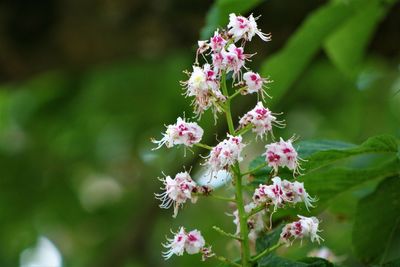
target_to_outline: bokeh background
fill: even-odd
[[[174,258],[165,263],[161,257],[161,243],[171,227],[174,231],[179,225],[200,229],[219,254],[235,257],[237,247],[210,229],[215,224],[234,232],[233,219],[224,213],[233,210],[225,204],[206,199],[195,205],[187,205],[175,220],[171,218],[171,210],[160,210],[152,194],[158,191],[161,171],[171,175],[193,165],[196,172],[201,158],[190,152],[183,158],[183,150],[167,149],[152,151],[151,137],[159,138],[165,124],[173,123],[177,116],[191,116],[190,100],[183,97],[179,82],[187,77],[182,71],[191,69],[198,39],[208,37],[214,27],[226,25],[227,15],[232,11],[263,16],[258,21],[263,32],[272,32],[273,42],[265,43],[257,39],[248,45],[248,52],[258,52],[249,66],[274,80],[268,92],[275,98],[266,102],[277,111],[283,111],[288,126],[282,134],[285,138],[296,132],[303,139],[335,139],[358,143],[373,135],[384,133],[400,136],[400,1],[350,0],[326,1],[270,0],[266,1],[108,0],[44,0],[40,1],[6,0],[0,2],[0,266],[18,266],[36,260],[39,243],[53,253],[47,260],[62,258],[62,266],[116,267],[163,266],[216,266],[216,261],[201,263],[198,256]],[[347,201],[345,206],[337,200],[336,212],[325,211],[328,222],[323,233],[326,243],[336,255],[343,256],[349,266],[357,266],[351,247],[351,211],[355,202]],[[215,126],[211,114],[205,113],[201,125],[207,129],[205,140],[211,144],[227,130],[222,120]],[[255,97],[245,97],[234,103],[235,118],[254,105]],[[305,256],[317,244],[280,251],[290,257]],[[264,147],[262,143],[255,143],[255,149]]]

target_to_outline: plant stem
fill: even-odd
[[[229,265],[237,267],[241,267],[241,265],[231,261],[226,258],[222,256],[216,256],[216,260],[217,259],[222,262]]]
[[[243,87],[238,89],[233,94],[227,98],[231,99],[230,100],[237,96],[239,94],[245,89],[248,87]]]
[[[241,254],[242,267],[250,267],[250,249],[248,236],[247,215],[244,209],[244,204],[242,188],[242,176],[238,162],[236,162],[231,168],[234,174],[235,187],[236,191],[235,194],[238,213],[240,230]],[[221,85],[223,94],[227,97],[225,104],[225,113],[229,131],[230,135],[235,135],[235,130],[233,122],[232,117],[230,106],[230,100],[226,84],[226,72],[223,72],[221,79],[222,83]]]
[[[220,228],[216,226],[213,226],[213,229],[222,235],[223,235],[230,238],[241,241],[241,238],[233,234],[231,234],[226,232]]]
[[[227,97],[225,104],[225,113],[229,131],[230,134],[233,135],[235,134],[235,131],[231,113],[230,106],[230,101],[226,84],[226,72],[222,72],[222,78],[221,76],[222,86],[222,90],[223,94]]]
[[[267,164],[269,163],[263,163],[259,165],[254,168],[253,169],[243,173],[242,175],[244,176],[250,174],[251,174],[269,165]]]
[[[199,143],[197,143],[193,145],[195,145],[195,146],[203,148],[210,150],[212,150],[212,147],[205,144]]]
[[[265,256],[271,252],[277,249],[281,246],[282,246],[282,243],[278,243],[273,246],[266,249],[257,255],[252,258],[251,261],[254,262]]]

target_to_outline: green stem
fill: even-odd
[[[249,130],[253,128],[253,125],[251,124],[249,124],[244,127],[240,129],[235,132],[236,135],[241,135],[245,133]]]
[[[235,198],[231,198],[217,195],[211,194],[210,196],[217,199],[231,202],[236,202],[236,199]]]
[[[216,260],[217,259],[222,262],[231,266],[240,267],[241,267],[241,265],[231,261],[226,258],[222,256],[216,256]]]
[[[265,209],[266,207],[266,205],[264,204],[260,206],[258,206],[256,207],[249,212],[246,216],[247,216],[246,219],[248,219],[255,214]]]
[[[231,135],[235,135],[235,131],[231,113],[230,105],[230,101],[226,84],[226,72],[222,72],[222,76],[221,79],[222,83],[221,85],[223,94],[227,97],[225,104],[225,113],[229,131]]]
[[[242,188],[242,176],[240,168],[238,163],[236,162],[231,168],[234,174],[235,188],[235,194],[239,220],[240,232],[241,251],[241,255],[242,267],[250,267],[250,249],[248,236],[247,215],[244,209],[244,204]],[[229,132],[232,135],[236,135],[231,113],[230,102],[231,100],[229,96],[226,84],[226,72],[222,72],[221,79],[222,83],[221,85],[223,94],[226,96],[225,109],[224,109],[228,126]]]
[[[243,173],[242,175],[244,176],[250,174],[251,174],[269,165],[267,164],[269,163],[263,163],[259,165],[252,169],[248,171]]]
[[[241,87],[243,88],[239,88],[239,89],[234,92],[236,93],[234,93],[228,97],[229,99],[230,100],[231,100],[239,94],[248,87]]]
[[[244,209],[244,204],[242,188],[242,177],[238,163],[236,163],[233,169],[235,176],[236,185],[235,183],[236,191],[236,201],[238,210],[239,222],[241,239],[241,249],[242,267],[248,267],[250,262],[250,249],[248,236],[247,215]]]
[[[251,259],[252,262],[255,262],[261,258],[265,256],[271,252],[277,249],[281,246],[282,246],[282,243],[278,243],[273,246],[266,249],[257,255],[252,258]]]
[[[210,150],[212,150],[212,147],[205,144],[199,143],[197,143],[193,145],[195,145],[195,146],[203,148]]]
[[[233,234],[228,233],[223,230],[220,228],[216,226],[213,226],[213,229],[222,235],[227,236],[225,237],[233,238],[233,239],[241,241],[242,239],[239,237]]]

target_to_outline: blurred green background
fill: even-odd
[[[266,44],[257,39],[247,46],[248,52],[257,54],[249,66],[274,80],[268,93],[275,97],[266,103],[277,112],[283,112],[288,126],[281,135],[289,138],[294,132],[304,139],[335,139],[358,143],[373,135],[384,133],[400,136],[400,5],[399,1],[351,0],[326,1],[320,0],[217,1],[113,0],[86,1],[70,0],[46,0],[41,1],[11,0],[0,2],[0,266],[17,266],[29,260],[33,248],[40,237],[46,237],[55,245],[62,257],[62,266],[115,267],[158,266],[216,266],[216,261],[200,263],[198,256],[183,256],[164,263],[160,253],[165,235],[180,225],[200,229],[219,254],[235,257],[236,247],[210,229],[214,225],[225,226],[227,230],[234,231],[232,217],[226,216],[226,204],[203,198],[197,205],[186,205],[176,220],[171,218],[172,212],[159,209],[153,195],[161,185],[156,179],[162,172],[172,175],[182,170],[182,166],[198,166],[200,159],[190,152],[183,158],[183,150],[167,149],[151,151],[150,137],[159,138],[165,124],[173,123],[177,116],[191,116],[190,100],[183,97],[179,81],[187,78],[181,71],[191,68],[198,39],[207,37],[217,25],[225,26],[229,12],[260,15],[259,28],[272,33],[273,41]],[[348,266],[358,266],[351,249],[352,201],[344,196],[338,203],[339,211],[325,213],[324,242],[335,254],[345,256]],[[223,134],[226,130],[222,120],[215,126],[211,114],[206,113],[200,124],[207,129],[205,140],[212,145],[216,133]],[[254,105],[255,98],[245,97],[234,102],[235,118]],[[302,257],[318,245],[312,244],[280,252],[292,257]]]

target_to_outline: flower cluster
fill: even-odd
[[[288,224],[284,227],[280,236],[281,241],[289,246],[295,239],[302,239],[309,236],[312,242],[316,241],[320,244],[320,240],[324,240],[318,235],[319,230],[318,228],[319,224],[319,220],[315,217],[306,217],[298,215],[299,220]]]
[[[271,111],[263,106],[262,102],[258,102],[256,106],[251,110],[246,113],[240,120],[239,123],[241,127],[245,127],[248,125],[252,125],[252,131],[262,138],[265,134],[266,137],[269,131],[273,137],[272,130],[272,126],[284,127],[283,121],[277,121],[277,119]]]
[[[233,136],[228,134],[228,138],[224,140],[212,149],[210,153],[208,158],[207,165],[209,165],[211,171],[217,171],[226,169],[231,166],[236,162],[242,161],[241,152],[245,145],[242,142],[242,136]]]
[[[183,205],[189,198],[192,203],[196,203],[198,194],[208,194],[211,189],[203,186],[199,186],[195,183],[187,172],[181,172],[177,174],[173,180],[170,176],[160,179],[163,183],[165,187],[161,188],[164,192],[155,195],[157,199],[162,201],[159,207],[167,209],[173,206],[174,208],[174,212],[173,217],[177,217],[179,207]]]
[[[191,98],[195,116],[199,119],[206,110],[212,110],[215,120],[220,112],[225,113],[229,131],[226,138],[214,146],[200,143],[203,136],[203,130],[197,123],[178,118],[175,124],[168,125],[161,140],[153,140],[157,145],[157,149],[165,145],[168,149],[179,144],[189,148],[194,146],[209,150],[205,163],[211,180],[215,178],[212,173],[227,172],[232,179],[232,183],[235,187],[235,197],[215,196],[209,184],[200,186],[191,177],[188,172],[180,172],[173,178],[169,176],[160,179],[163,184],[161,193],[155,194],[156,198],[161,201],[160,207],[166,209],[173,207],[173,218],[177,216],[180,207],[189,201],[195,203],[199,196],[213,196],[236,204],[236,209],[233,213],[233,221],[236,226],[236,231],[233,235],[217,227],[213,227],[220,233],[239,241],[241,245],[242,266],[246,267],[255,262],[251,254],[249,242],[255,242],[260,232],[272,229],[272,215],[277,209],[303,202],[308,210],[315,200],[306,191],[302,182],[296,181],[282,180],[278,175],[279,168],[285,167],[292,171],[294,177],[300,174],[299,155],[293,146],[294,138],[285,141],[281,137],[279,141],[265,146],[265,161],[260,168],[268,166],[273,170],[271,184],[261,184],[254,191],[250,202],[246,203],[245,189],[253,190],[250,183],[246,182],[245,178],[254,173],[255,169],[245,172],[241,171],[244,149],[247,144],[243,140],[243,136],[250,130],[263,140],[270,135],[274,141],[273,127],[284,127],[284,122],[277,119],[277,114],[270,111],[260,100],[264,101],[265,91],[270,80],[249,69],[246,64],[254,54],[245,54],[245,44],[253,39],[256,35],[266,42],[271,40],[271,36],[260,31],[253,15],[246,17],[230,14],[229,23],[225,29],[217,29],[210,39],[199,41],[195,62],[187,80],[181,83],[183,87],[185,96]],[[198,229],[188,232],[182,226],[163,246],[168,250],[163,253],[164,259],[169,259],[172,255],[201,254],[203,260],[215,256]],[[290,244],[296,239],[310,238],[319,242],[318,230],[319,220],[314,217],[310,218],[299,216],[300,220],[286,225],[281,234],[281,242]],[[236,128],[231,113],[231,102],[234,97],[256,93],[258,101],[255,107],[241,117]],[[229,260],[219,255],[215,259],[236,265]],[[264,216],[269,213],[269,227],[264,222]],[[230,90],[227,85],[228,80],[233,82]]]
[[[168,250],[163,253],[163,257],[168,260],[173,254],[180,256],[185,252],[189,254],[193,254],[202,253],[202,259],[204,260],[215,255],[211,252],[211,247],[207,247],[204,239],[199,230],[193,230],[189,232],[185,231],[184,227],[180,227],[179,231],[175,233],[173,238],[168,238],[167,241],[169,242],[162,245]]]
[[[262,204],[274,206],[274,212],[278,207],[282,207],[286,204],[295,204],[303,201],[307,209],[314,206],[311,204],[316,200],[310,196],[306,191],[303,183],[297,181],[291,182],[287,180],[281,180],[281,178],[276,176],[272,180],[273,184],[269,185],[261,184],[259,186],[255,191],[253,195],[253,201],[258,205]]]
[[[237,85],[244,85],[241,89],[240,93],[245,94],[257,93],[263,97],[266,86],[270,81],[266,78],[262,78],[259,74],[251,71],[244,64],[250,59],[252,55],[244,53],[244,46],[238,46],[234,44],[240,40],[249,41],[257,34],[263,41],[270,41],[270,35],[262,33],[257,27],[256,20],[251,14],[248,18],[231,14],[229,17],[229,22],[227,30],[216,30],[213,36],[208,40],[198,41],[198,47],[196,60],[192,72],[188,72],[189,79],[181,83],[186,90],[185,95],[189,97],[194,97],[193,104],[195,108],[195,113],[199,116],[207,109],[212,108],[215,116],[219,112],[223,111],[222,106],[226,100],[226,96],[221,91],[221,82],[225,82],[224,80],[226,75],[231,72],[234,80],[238,81]],[[205,63],[201,68],[197,60],[200,53],[207,62],[207,56],[210,56],[210,63]],[[242,69],[247,70],[242,76]]]
[[[292,143],[294,139],[290,139],[285,142],[281,137],[280,140],[281,141],[265,145],[266,151],[263,155],[267,156],[266,157],[266,161],[268,162],[268,166],[272,167],[277,174],[279,167],[286,167],[290,170],[294,171],[295,174],[299,173],[300,166],[299,165],[299,161],[300,159],[297,152],[294,148]]]
[[[168,128],[164,134],[163,132],[163,137],[160,141],[154,140],[151,142],[158,144],[157,149],[164,145],[169,148],[170,148],[176,145],[184,145],[190,147],[200,142],[202,138],[204,132],[202,128],[196,123],[190,122],[186,122],[183,118],[178,117],[177,122],[174,124],[166,126]]]

